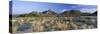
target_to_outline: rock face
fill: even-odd
[[[95,17],[90,17],[92,16],[86,17],[88,16],[84,17],[86,16],[82,16],[80,17],[74,18],[72,22],[69,21],[71,20],[67,17],[20,17],[12,18],[12,20],[16,20],[12,22],[12,26],[13,25],[15,26],[11,29],[15,30],[13,31],[14,33],[19,32],[38,32],[51,31],[57,31],[66,30],[70,30],[83,29],[88,29],[97,28],[97,18]]]

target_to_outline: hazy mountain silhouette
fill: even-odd
[[[97,16],[97,11],[93,13],[88,16]]]
[[[26,16],[30,17],[28,16],[35,16],[33,17],[38,16],[36,17],[41,16],[39,17],[46,16],[66,16],[64,17],[71,16],[97,16],[97,11],[93,13],[84,13],[79,10],[72,10],[66,11],[68,10],[61,12],[63,13],[57,14],[58,13],[50,9],[42,12],[33,11],[27,14],[22,14],[18,15],[23,17]]]

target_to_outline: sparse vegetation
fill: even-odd
[[[51,31],[57,31],[61,30],[59,31],[64,30],[70,30],[83,29],[91,29],[89,28],[93,29],[91,28],[97,28],[97,20],[96,22],[97,17],[95,16],[83,16],[79,15],[82,13],[78,10],[75,10],[65,11],[59,15],[60,14],[56,14],[56,13],[51,11],[50,9],[49,11],[43,12],[32,12],[28,14],[22,14],[18,16],[13,16],[11,20],[10,18],[10,22],[12,22],[12,31],[13,33],[20,32],[38,32]]]
[[[29,31],[29,32],[43,32],[43,31],[75,30],[75,29],[88,29],[88,25],[90,27],[89,25],[92,25],[92,27],[97,28],[93,25],[97,22],[94,23],[91,23],[91,20],[86,21],[87,19],[84,19],[85,17],[80,17],[80,18],[83,18],[82,20],[81,19],[76,19],[75,17],[72,23],[70,22],[70,19],[67,18],[67,17],[17,17],[17,18],[12,18],[12,20],[16,20],[13,23],[15,23],[15,25],[17,29],[16,30],[15,32],[19,32],[19,31],[25,32],[25,31]],[[30,22],[31,23],[31,25],[25,25],[25,24],[28,24]],[[74,20],[81,20],[76,22]],[[19,26],[16,25],[16,23],[20,23],[18,24]],[[90,19],[95,19],[95,18],[90,18]],[[29,31],[31,29],[32,31]],[[82,21],[84,21],[83,23]],[[14,27],[12,29],[14,29]],[[29,28],[30,26],[31,28]],[[27,28],[26,30],[25,28]],[[32,20],[30,21],[30,20]],[[26,22],[28,22],[26,23]],[[85,24],[87,24],[85,25]],[[83,27],[83,26],[85,26]],[[83,20],[84,19],[84,20]],[[25,23],[25,24],[24,24]],[[14,24],[13,24],[14,25]],[[27,27],[28,26],[28,27]],[[20,28],[21,28],[21,29]],[[24,29],[24,30],[23,29]]]

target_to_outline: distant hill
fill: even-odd
[[[78,16],[97,16],[97,11],[93,13],[83,13],[79,10],[71,10],[67,11],[67,10],[59,14],[58,14],[54,11],[50,9],[42,12],[33,11],[29,13],[25,14],[20,14],[19,17],[45,17],[49,16],[47,17],[53,16],[51,17],[56,16],[65,16],[63,17],[71,16],[75,16],[73,17]],[[14,14],[14,16],[15,16],[15,15]],[[17,16],[18,16],[18,15],[17,14]]]
[[[81,16],[97,16],[97,11],[93,12],[95,13],[81,13]]]
[[[79,15],[84,16],[88,16],[92,13],[82,13]]]
[[[51,17],[52,16],[56,16],[58,14],[56,12],[50,9],[49,10],[43,11],[42,14],[47,17],[47,16]]]
[[[48,14],[53,15],[57,14],[52,10],[50,9],[46,11],[41,12],[44,14]]]
[[[62,13],[61,14],[61,15],[68,16],[75,16],[73,17],[77,16],[80,16],[80,12],[81,14],[80,10],[71,10],[69,11],[65,11]]]
[[[93,13],[88,16],[97,16],[97,11]]]

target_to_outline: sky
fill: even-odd
[[[23,13],[29,13],[33,11],[41,12],[50,9],[54,11],[59,13],[59,12],[63,12],[64,10],[79,10],[83,12],[89,12],[92,13],[97,10],[97,6],[96,5],[64,4],[63,3],[31,2],[31,1],[13,1],[13,3],[12,3],[12,14],[23,14]],[[11,5],[10,6],[11,6]],[[10,7],[11,8],[11,7]]]

